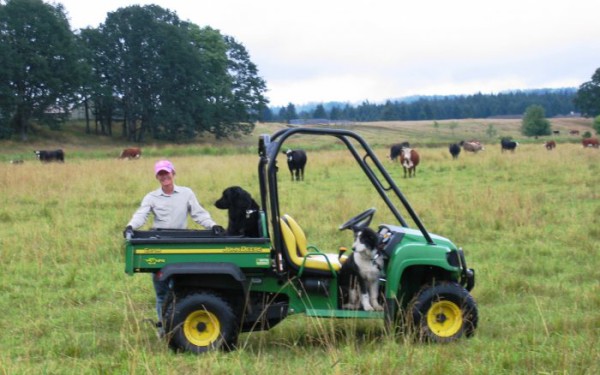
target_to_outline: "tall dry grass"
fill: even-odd
[[[219,224],[226,224],[226,214],[212,206],[225,187],[238,184],[258,196],[255,153],[215,156],[160,153],[131,162],[108,158],[67,160],[66,164],[0,164],[0,257],[3,266],[0,275],[0,311],[4,312],[0,324],[0,372],[8,374],[69,373],[201,373],[212,374],[249,373],[409,373],[455,374],[530,373],[593,374],[600,371],[600,314],[600,264],[598,260],[600,235],[600,152],[573,144],[563,144],[549,153],[539,144],[521,145],[515,153],[501,153],[498,145],[478,154],[463,154],[453,161],[445,148],[417,148],[423,158],[415,179],[404,179],[399,165],[383,161],[429,230],[448,237],[466,250],[468,263],[477,270],[477,283],[473,293],[479,305],[481,322],[474,338],[449,345],[422,345],[385,335],[381,321],[316,319],[293,315],[271,331],[240,335],[240,349],[231,353],[211,353],[205,356],[173,355],[156,336],[148,319],[154,318],[154,295],[147,275],[125,276],[124,271],[121,231],[145,193],[158,187],[152,175],[152,164],[159,158],[169,156],[177,168],[176,183],[193,188]],[[328,252],[336,252],[339,245],[351,245],[351,233],[336,230],[346,219],[371,206],[379,208],[373,226],[392,219],[355,164],[342,151],[310,151],[305,182],[291,182],[283,157],[280,162],[281,211],[293,215],[305,229],[309,242]],[[387,148],[375,150],[384,161]]]

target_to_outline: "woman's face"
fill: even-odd
[[[157,179],[160,183],[162,187],[164,187],[169,186],[173,184],[174,174],[171,173],[167,171],[162,170],[157,173],[156,177]]]

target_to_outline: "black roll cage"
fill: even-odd
[[[265,212],[267,223],[269,219],[273,232],[272,241],[278,252],[283,248],[283,240],[279,224],[280,219],[276,159],[286,139],[296,134],[319,135],[325,135],[334,137],[341,140],[354,157],[356,161],[400,224],[404,227],[409,227],[406,221],[386,193],[386,191],[393,191],[404,207],[406,211],[429,244],[433,245],[434,243],[430,235],[402,192],[383,166],[373,151],[363,138],[352,131],[341,129],[308,128],[303,127],[294,127],[278,131],[271,136],[264,134],[259,137],[259,157],[258,174],[259,178],[261,206],[265,208],[270,207],[270,218],[268,212]],[[367,154],[362,158],[351,140],[358,142]],[[366,162],[370,159],[383,178],[384,182],[376,175],[372,167]],[[388,186],[384,188],[383,182]]]

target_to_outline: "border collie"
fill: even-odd
[[[384,309],[379,303],[378,299],[379,293],[379,281],[384,265],[384,259],[382,254],[377,250],[377,246],[379,239],[378,234],[373,230],[369,228],[364,228],[356,231],[353,246],[353,252],[343,264],[339,274],[339,282],[342,289],[343,306],[344,309],[351,309],[356,310],[361,307],[366,311],[380,311]]]
[[[233,236],[260,237],[259,232],[259,206],[247,191],[238,186],[231,186],[224,190],[221,197],[215,202],[215,206],[220,209],[228,209],[228,221],[227,234]]]

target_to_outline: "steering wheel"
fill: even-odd
[[[339,227],[339,230],[353,229],[361,227],[365,227],[369,225],[373,217],[376,210],[375,208],[370,208],[363,212],[350,219]]]

